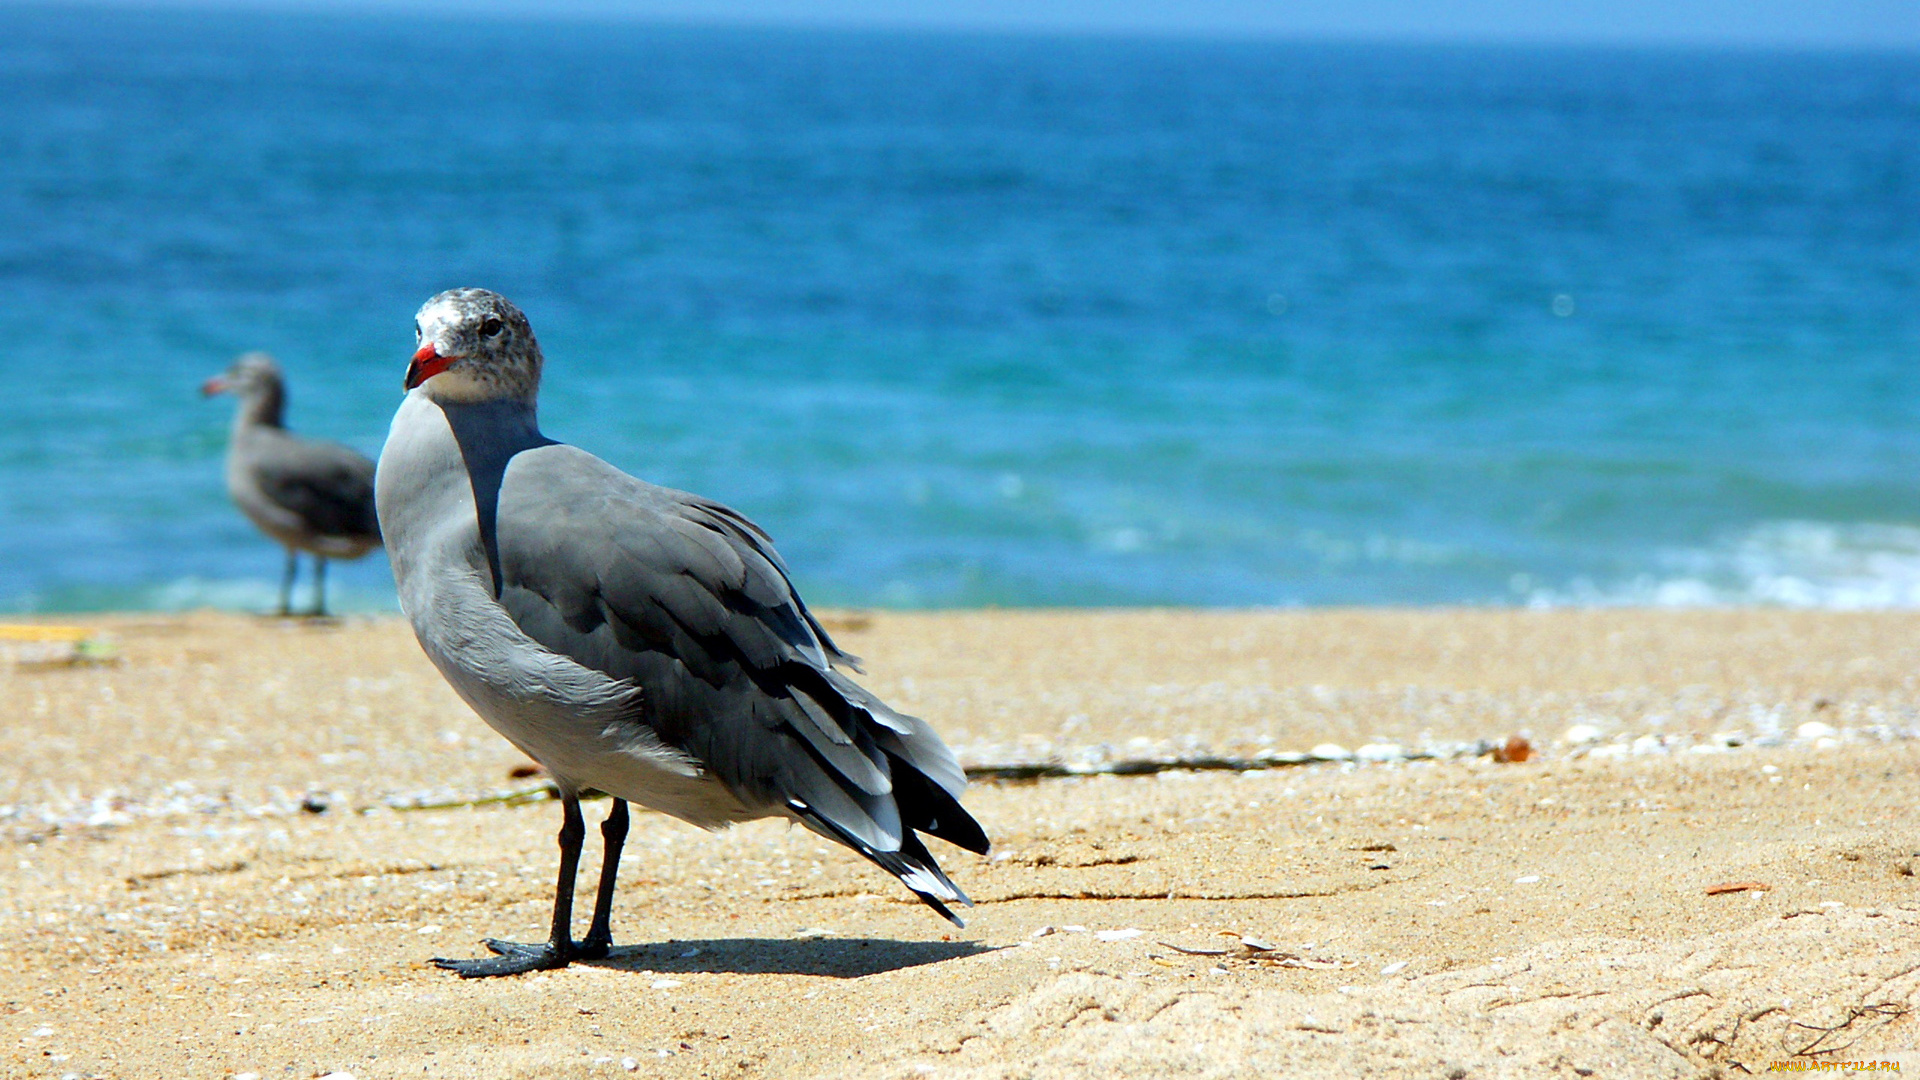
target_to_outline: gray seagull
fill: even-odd
[[[238,507],[257,527],[288,550],[280,592],[279,615],[290,614],[298,551],[311,553],[315,566],[312,615],[325,615],[325,572],[328,559],[358,559],[382,544],[374,502],[374,462],[341,444],[302,438],[284,429],[286,391],[279,367],[266,352],[242,354],[224,373],[203,383],[203,395],[233,393],[238,399],[225,465],[227,490]]]
[[[561,795],[560,862],[550,939],[540,945],[488,940],[493,957],[433,961],[467,978],[506,975],[607,956],[611,944],[610,911],[630,800],[709,830],[762,817],[786,817],[865,856],[958,926],[948,903],[972,903],[938,866],[917,832],[984,854],[990,841],[958,801],[967,781],[953,754],[924,721],[894,711],[842,673],[858,661],[838,648],[801,600],[767,534],[737,512],[706,498],[646,483],[539,431],[535,404],[544,360],[525,315],[504,297],[481,289],[455,289],[430,298],[417,314],[417,347],[378,470],[378,508],[404,610],[431,662],[489,725],[548,770]],[[593,920],[584,940],[571,937],[573,894],[584,830],[578,795],[589,787],[613,795]]]

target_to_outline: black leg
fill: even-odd
[[[597,892],[592,924],[586,938],[580,943],[579,954],[582,958],[595,959],[606,957],[611,947],[610,914],[622,849],[628,832],[629,816],[626,801],[615,797],[611,810],[601,826],[604,844],[603,866]]]
[[[316,555],[314,559],[315,569],[313,590],[314,600],[314,605],[310,614],[314,617],[322,617],[326,615],[325,603],[326,575],[327,561],[325,557]]]
[[[570,937],[573,895],[584,831],[584,825],[577,797],[570,793],[562,793],[564,820],[558,836],[560,864],[556,887],[551,936],[546,943],[534,945],[491,939],[483,943],[497,955],[489,958],[461,959],[433,958],[436,966],[456,972],[464,978],[479,978],[523,973],[528,971],[564,967],[580,953]]]
[[[283,617],[289,616],[291,612],[291,596],[297,569],[297,556],[294,549],[288,548],[287,559],[281,585],[278,614]]]

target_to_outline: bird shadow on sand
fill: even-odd
[[[995,947],[967,941],[912,941],[866,938],[808,938],[798,939],[730,938],[680,940],[614,947],[605,959],[587,962],[599,967],[657,974],[695,973],[792,974],[840,978],[854,978],[930,964],[996,951]]]

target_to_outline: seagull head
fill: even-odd
[[[250,352],[240,356],[221,374],[205,381],[202,386],[202,395],[209,396],[231,392],[242,399],[280,391],[283,385],[280,368],[269,354],[262,352]]]
[[[437,400],[472,402],[516,398],[532,401],[537,393],[543,358],[526,316],[502,295],[483,289],[463,288],[445,291],[429,299],[416,314],[417,349],[408,368],[404,386],[410,391],[419,386]]]

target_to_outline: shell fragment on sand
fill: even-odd
[[[1526,738],[1518,734],[1513,734],[1493,749],[1492,756],[1495,761],[1501,763],[1524,763],[1533,756],[1533,748]]]

